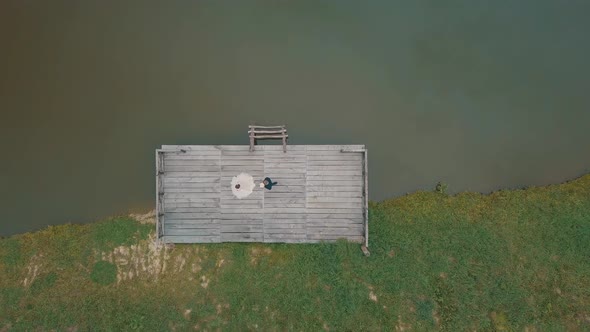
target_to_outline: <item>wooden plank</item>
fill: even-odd
[[[286,153],[282,151],[282,145],[273,145],[275,146],[268,145],[264,145],[264,147],[277,147],[280,149],[278,150],[274,150],[264,149],[264,152],[265,158],[272,157],[278,157],[283,156],[287,157],[290,156],[301,157],[305,157],[307,154],[305,150],[303,149],[297,149],[293,147],[295,146],[289,145]],[[258,147],[256,148],[260,147],[262,146],[256,146]]]
[[[215,198],[220,198],[220,196],[218,193],[175,193],[165,192],[163,196],[165,198],[208,198],[212,199]],[[222,197],[221,197],[222,200],[224,198]]]
[[[189,151],[200,151],[198,152],[207,151],[214,151],[218,153],[220,152],[220,150],[219,145],[162,145],[162,149],[169,150],[173,150],[178,151],[182,149]]]
[[[368,212],[369,214],[368,203],[369,198],[368,189],[368,150],[365,150],[364,157],[364,189],[365,207],[364,216],[365,220],[364,235],[365,247],[369,248],[368,247],[368,223],[369,217]]]
[[[163,150],[166,157],[171,156],[194,156],[198,155],[201,156],[205,155],[214,156],[220,156],[220,151],[218,150],[196,150],[186,149],[187,152],[183,152],[179,149],[180,150],[173,149],[169,149],[171,150]]]
[[[246,152],[233,153],[229,152],[230,153],[222,153],[221,158],[221,162],[228,161],[238,161],[236,160],[243,161],[264,162],[265,158],[264,154],[262,153]]]
[[[302,198],[291,198],[271,197],[265,197],[265,204],[269,203],[280,204],[302,204],[306,203],[306,202],[305,198],[301,197]]]
[[[176,198],[164,197],[164,201],[166,205],[170,204],[185,203],[214,203],[219,204],[221,199],[217,198]]]
[[[165,155],[165,159],[167,162],[174,161],[189,161],[189,162],[193,160],[220,160],[220,156],[219,154],[213,155],[209,154],[205,155],[197,154],[174,154],[166,153]]]
[[[351,209],[345,208],[307,208],[307,211],[306,211],[308,215],[315,214],[360,214],[362,217],[362,208],[349,208]]]
[[[248,159],[255,160],[263,162],[265,159],[265,155],[263,151],[255,151],[251,152],[247,151],[244,152],[240,151],[224,151],[221,155],[221,159],[223,160],[240,159]]]
[[[248,173],[253,172],[258,172],[263,173],[264,171],[264,165],[260,164],[261,165],[251,166],[221,166],[221,171],[224,172],[235,172],[239,173],[244,172]]]
[[[180,184],[203,183],[219,183],[220,179],[219,175],[215,176],[205,177],[195,177],[185,178],[187,177],[179,178],[174,178],[164,177],[163,179],[164,185],[170,185],[172,186]]]
[[[265,237],[264,241],[262,242],[267,243],[285,243],[289,244],[302,243],[311,243],[304,237],[296,236],[298,237],[290,238],[281,238]]]
[[[250,152],[249,149],[250,148],[249,145],[224,145],[220,146],[222,153],[225,153],[229,151],[233,151]],[[264,150],[265,146],[258,146],[254,147],[257,149],[260,148],[260,150]]]
[[[182,167],[192,167],[197,168],[201,166],[220,166],[220,160],[165,160],[164,163],[166,171],[173,171],[177,168]],[[178,171],[182,171],[181,169],[177,169]]]
[[[319,155],[308,155],[307,161],[342,161],[346,163],[350,163],[357,162],[359,163],[362,162],[362,156],[361,154],[357,154],[341,153],[342,154],[334,155],[327,155],[323,154]]]
[[[299,208],[303,209],[307,206],[306,205],[305,203],[294,203],[290,204],[278,203],[269,203],[265,202],[264,205],[265,209],[272,208]]]
[[[363,236],[363,227],[356,227],[358,228],[350,227],[313,227],[307,224],[307,234],[319,235],[338,236]]]
[[[249,125],[248,127],[251,129],[266,128],[264,129],[280,128],[284,128],[287,126],[283,125],[270,126],[254,125]]]
[[[257,191],[253,192],[249,195],[243,198],[238,198],[234,196],[230,189],[225,189],[220,192],[219,197],[224,201],[243,201],[258,200],[262,200],[264,196],[263,192]]]
[[[318,197],[308,196],[307,198],[307,202],[310,203],[362,203],[364,204],[363,198],[359,196],[354,198],[348,197]]]
[[[306,238],[306,234],[302,233],[284,233],[286,234],[280,233],[271,233],[267,234],[264,234],[264,241],[267,242],[271,242],[267,240],[275,240],[296,239],[300,239],[304,241],[296,241],[299,242],[307,242],[303,240],[307,239]]]
[[[207,188],[169,188],[165,190],[166,194],[171,193],[219,193],[220,190],[218,185]]]
[[[361,165],[356,165],[342,164],[340,165],[321,166],[313,165],[308,165],[307,168],[307,172],[316,172],[327,171],[331,172],[342,171],[362,171]]]
[[[219,191],[219,179],[216,179],[209,182],[175,182],[171,183],[169,182],[164,184],[163,188],[164,192],[168,192],[168,189],[199,189],[206,188],[217,189],[214,191]]]
[[[306,208],[266,208],[265,206],[264,213],[277,214],[279,214],[284,213],[282,214],[297,213],[302,213],[302,214],[306,212]]]
[[[282,154],[274,153],[265,153],[264,156],[264,161],[267,162],[283,162],[287,161],[300,162],[306,162],[307,160],[307,154],[303,153],[297,154],[291,154],[288,152],[286,153],[280,153]]]
[[[166,169],[170,169],[171,166],[218,166],[221,162],[218,160],[182,160],[176,159],[172,160],[166,159],[165,162]]]
[[[197,173],[195,176],[191,177],[176,177],[166,176],[162,179],[165,183],[184,182],[208,182],[211,180],[202,180],[204,179],[208,179],[212,178],[215,179],[219,179],[220,177],[220,173],[218,172],[205,172],[201,173]]]
[[[305,146],[307,151],[331,151],[335,150],[340,151],[341,149],[360,150],[364,150],[366,146],[362,145],[303,145]]]
[[[347,152],[342,152],[339,150],[307,150],[306,153],[307,155],[312,157],[323,156],[343,156],[350,155],[354,156],[358,155],[362,155],[362,152],[355,153]]]
[[[356,209],[360,209],[362,210],[364,206],[363,202],[328,202],[307,202],[307,205],[308,209],[314,209],[335,208],[333,209],[341,208],[352,209],[352,208]]]
[[[307,193],[307,197],[310,198],[362,198],[363,194],[360,192],[350,192],[330,191],[327,191],[323,192],[311,192]]]
[[[164,243],[217,243],[221,242],[221,237],[218,235],[214,236],[163,236],[161,240]]]
[[[336,219],[344,218],[351,219],[363,220],[363,213],[360,211],[356,212],[350,213],[310,213],[306,216],[310,219],[335,218]]]
[[[266,191],[264,194],[264,198],[265,200],[269,199],[282,198],[305,198],[306,196],[304,192],[278,192],[274,191],[270,190],[272,191]]]
[[[329,223],[350,223],[354,224],[363,223],[363,218],[362,214],[357,213],[357,217],[352,217],[347,215],[339,214],[326,214],[326,216],[319,216],[316,214],[312,214],[308,215],[306,219],[308,223],[320,223],[324,222]]]
[[[180,202],[176,203],[164,202],[164,206],[166,211],[170,210],[174,210],[178,208],[208,208],[219,207],[219,202],[210,203],[206,202],[190,202],[182,203]]]
[[[359,234],[361,234],[364,230],[364,226],[362,222],[351,223],[343,222],[309,222],[309,220],[306,224],[307,226],[305,227],[313,228],[318,227],[335,228],[348,227],[352,227],[359,230]]]
[[[227,166],[237,166],[251,168],[249,169],[256,168],[260,168],[264,165],[262,161],[246,160],[222,160],[221,163],[222,167]]]
[[[268,225],[272,228],[276,225],[296,225],[294,224],[301,225],[305,225],[307,220],[303,219],[269,219],[265,218],[264,220],[263,218],[264,225]]]
[[[264,219],[267,220],[283,220],[281,219],[294,220],[299,219],[304,220],[306,219],[306,215],[302,213],[298,214],[293,214],[275,213],[271,213],[265,212],[264,215]]]
[[[307,177],[307,181],[310,182],[324,183],[337,182],[362,183],[363,177],[359,175],[349,175],[345,176],[335,175],[325,174],[327,175],[319,175],[315,176],[309,175]]]
[[[263,240],[263,233],[222,233],[221,236],[221,241],[224,242],[262,242]]]
[[[178,207],[167,207],[164,213],[167,215],[170,213],[191,213],[216,212],[220,211],[218,207],[214,208],[208,208]]]
[[[230,213],[224,212],[222,213],[221,214],[220,219],[225,220],[260,220],[264,217],[262,213]]]
[[[320,186],[308,185],[306,189],[307,192],[343,192],[362,193],[363,190],[361,185],[351,186],[336,186],[332,185],[324,186],[318,185]]]
[[[289,135],[288,134],[284,134],[280,133],[282,134],[255,134],[255,139],[259,140],[260,139],[271,139],[287,137],[287,139]]]
[[[288,185],[283,186],[279,183],[278,185],[271,187],[273,188],[269,191],[276,192],[305,192],[305,185],[301,185],[299,186],[295,185],[291,185],[287,186]]]
[[[307,162],[308,166],[341,166],[346,165],[355,166],[356,164],[360,164],[360,162],[349,161],[329,160],[308,160]]]
[[[264,225],[264,229],[305,229],[307,224],[303,223],[269,223],[265,222]]]
[[[171,228],[190,228],[211,229],[219,229],[220,225],[219,221],[216,219],[204,219],[202,220],[182,220],[167,221],[166,227]]]
[[[355,236],[351,235],[347,236],[339,235],[325,235],[311,234],[307,234],[307,240],[306,242],[310,243],[314,243],[311,241],[316,240],[319,242],[335,242],[341,239],[348,240],[346,241],[358,243],[363,243],[363,236]]]
[[[222,211],[223,214],[237,214],[241,213],[250,214],[255,214],[257,213],[262,214],[262,210],[257,208],[241,208],[235,207],[237,208],[223,208]]]
[[[306,177],[305,173],[283,172],[277,172],[273,170],[266,170],[265,175],[262,179],[267,176],[274,180],[274,178],[287,179],[294,180],[305,181]]]
[[[161,190],[161,176],[160,172],[162,163],[161,164],[162,157],[162,153],[157,149],[155,153],[156,173],[156,180],[155,178],[156,185],[156,189],[155,193],[156,197],[156,239],[156,244],[157,244],[162,234],[162,224],[163,216],[161,216],[162,209],[161,204],[161,198],[160,194]]]
[[[265,226],[264,231],[264,235],[271,234],[306,234],[306,232],[307,232],[305,228],[288,228],[290,229],[284,228],[281,229],[277,228],[266,228]]]
[[[174,228],[169,228],[165,226],[164,232],[165,236],[215,236],[220,235],[219,229],[209,229],[187,228],[182,229]]]
[[[357,169],[359,170],[338,171],[332,171],[328,170],[322,171],[307,171],[306,175],[309,177],[310,176],[337,176],[341,177],[348,176],[355,176],[362,177],[363,174],[361,169]]]
[[[221,208],[225,210],[226,209],[228,208],[233,209],[239,208],[240,209],[246,208],[251,209],[262,209],[263,205],[261,201],[258,202],[254,201],[249,201],[251,202],[247,202],[241,203],[231,202],[227,203],[223,202],[220,204]]]
[[[221,233],[259,233],[263,232],[263,228],[262,224],[258,225],[250,225],[246,224],[238,225],[228,225],[222,224],[221,227]]]
[[[167,169],[165,172],[165,176],[168,177],[200,177],[201,174],[205,172],[217,172],[218,175],[220,171],[220,166],[201,166],[203,167],[199,167],[197,170],[189,171],[171,171]]]
[[[167,175],[173,172],[201,172],[214,171],[218,171],[220,166],[218,165],[197,165],[175,166],[177,165],[170,166],[166,166],[165,164],[165,169],[164,171],[166,175]],[[185,176],[184,174],[180,175],[178,174],[174,176]],[[192,174],[188,176],[194,176],[194,174]]]

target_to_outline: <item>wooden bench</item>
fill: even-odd
[[[257,145],[257,139],[282,139],[283,147],[283,152],[287,153],[286,152],[286,148],[287,142],[288,137],[286,128],[284,125],[278,126],[266,126],[250,125],[248,130],[250,141],[250,152],[254,151],[254,146]]]

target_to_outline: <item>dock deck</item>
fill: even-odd
[[[342,238],[368,245],[367,217],[368,211],[367,151],[364,145],[289,145],[286,152],[279,145],[260,145],[250,152],[248,145],[164,145],[156,151],[157,221],[157,232],[159,240],[168,243],[264,242],[305,243],[336,240]],[[231,189],[232,178],[242,172],[252,175],[258,185],[266,176],[279,183],[270,190],[256,186],[248,197],[239,199],[234,196]]]

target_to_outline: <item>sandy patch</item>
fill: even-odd
[[[40,255],[36,255],[32,256],[28,264],[27,265],[26,270],[27,272],[25,277],[23,280],[23,286],[26,287],[30,286],[35,280],[40,273],[42,265],[42,254],[38,254]]]
[[[157,245],[153,233],[149,238],[131,246],[120,246],[115,248],[110,252],[101,252],[99,256],[103,260],[111,262],[117,266],[117,283],[133,279],[138,277],[156,281],[164,273],[178,273],[184,270],[190,263],[193,270],[198,270],[196,260],[196,256],[189,253],[179,253],[172,262],[171,259],[171,249],[163,245]]]
[[[134,219],[143,224],[155,224],[156,222],[156,211],[155,209],[145,214],[130,214],[129,216]]]

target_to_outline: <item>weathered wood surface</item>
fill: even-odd
[[[343,238],[357,242],[367,241],[367,169],[364,145],[326,145],[290,146],[285,154],[280,145],[259,145],[251,153],[248,146],[231,146],[165,145],[156,153],[157,169],[156,183],[158,191],[157,198],[159,216],[157,225],[162,242],[189,243],[236,242],[263,242],[312,243]],[[233,177],[243,172],[254,176],[256,186],[252,194],[244,199],[238,199],[232,193],[230,184]],[[270,190],[262,189],[257,185],[267,176],[279,183]]]

